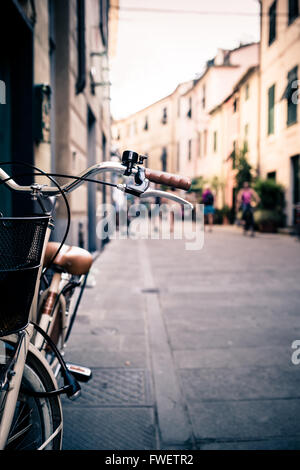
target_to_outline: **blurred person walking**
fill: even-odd
[[[238,192],[237,199],[237,206],[242,212],[242,219],[244,223],[244,234],[245,236],[248,232],[250,229],[252,238],[255,234],[254,225],[254,209],[260,201],[260,199],[258,195],[254,189],[250,187],[249,182],[243,182],[243,188]]]
[[[204,191],[202,195],[202,202],[204,205],[204,216],[207,216],[209,227],[209,231],[212,232],[214,213],[215,212],[214,205],[214,196],[212,192],[208,186],[204,189]]]

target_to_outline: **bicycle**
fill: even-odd
[[[63,245],[59,253],[51,263],[52,276],[48,278],[44,275],[43,280],[45,284],[45,288],[40,293],[38,308],[38,324],[48,335],[63,355],[74,324],[83,293],[86,287],[87,279],[93,260],[92,255],[85,249],[73,246]],[[34,344],[47,359],[53,370],[56,378],[60,371],[60,364],[56,356],[48,345],[43,335],[37,334],[34,340]],[[68,370],[73,373],[78,381],[83,382],[87,382],[92,377],[92,373],[90,369],[81,365],[66,363]],[[49,242],[46,248],[44,260],[44,265],[48,265],[59,248],[60,243],[54,242]],[[76,290],[80,289],[74,307],[71,312],[71,304]]]
[[[54,330],[46,332],[51,322],[46,324],[43,293],[40,294],[41,281],[45,275],[45,271],[56,261],[67,237],[67,230],[60,245],[48,245],[51,229],[53,225],[52,214],[54,206],[53,197],[61,195],[66,202],[66,194],[74,190],[86,181],[113,186],[125,192],[141,198],[154,197],[164,197],[183,204],[191,204],[175,194],[149,188],[150,181],[186,190],[191,186],[189,179],[163,172],[153,171],[142,166],[145,157],[131,151],[124,151],[121,162],[105,162],[97,164],[77,176],[47,174],[35,167],[31,168],[50,178],[55,186],[40,185],[35,182],[29,186],[20,186],[0,167],[0,183],[5,185],[10,190],[29,195],[38,202],[44,214],[20,218],[0,217],[0,294],[2,302],[0,313],[0,449],[62,449],[63,419],[60,395],[65,393],[72,400],[80,395],[80,386],[75,377],[76,371],[70,372],[57,345],[59,338],[63,344],[67,337],[64,323],[56,321],[58,332]],[[91,176],[105,172],[118,174],[126,177],[133,176],[134,180],[124,184],[117,184],[91,179]],[[56,289],[56,298],[61,302],[52,303],[51,312],[58,312],[65,290],[61,290],[61,297]],[[75,181],[60,186],[52,176],[67,176]],[[54,364],[58,368],[63,381],[63,386],[59,387],[53,369]],[[85,252],[86,265],[84,271],[88,271],[91,261]],[[87,275],[80,270],[73,275]],[[75,253],[73,260],[78,264],[78,258]],[[46,359],[50,349],[51,361]],[[57,275],[53,284],[59,284]],[[46,258],[47,247],[50,260]],[[46,260],[47,266],[43,267]]]

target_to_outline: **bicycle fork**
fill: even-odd
[[[6,444],[12,423],[22,379],[25,364],[33,329],[29,324],[28,328],[18,333],[18,339],[13,356],[9,360],[7,364],[2,371],[0,375],[0,414],[1,418],[0,425],[0,450],[4,449]]]

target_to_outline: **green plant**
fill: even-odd
[[[259,209],[254,213],[254,217],[255,223],[260,224],[267,223],[265,222],[275,223],[277,226],[281,224],[282,220],[282,215],[276,211],[274,210],[263,209]]]
[[[283,226],[285,221],[284,214],[285,199],[284,198],[284,187],[271,179],[258,179],[253,187],[260,197],[260,202],[257,210],[254,214],[254,219],[260,230],[260,231],[275,232],[279,226]]]
[[[214,218],[214,224],[222,224],[223,222],[223,217],[222,210],[220,209],[215,209]]]
[[[224,205],[222,209],[222,212],[223,216],[228,217],[230,216],[232,211],[231,210],[229,206],[228,205]]]
[[[256,192],[257,192],[260,198],[260,202],[259,207],[261,209],[279,211],[277,212],[282,213],[285,205],[284,190],[283,186],[279,184],[275,181],[271,179],[260,179],[255,182],[254,188]]]
[[[192,192],[199,193],[201,197],[205,183],[203,176],[199,176],[192,179],[192,182],[189,192]]]
[[[239,150],[235,146],[230,156],[232,160],[232,168],[237,170],[236,177],[236,185],[238,190],[242,188],[244,182],[249,182],[250,184],[253,180],[253,168],[249,163],[247,157],[248,151],[248,147],[245,142],[243,148]]]
[[[252,167],[248,162],[246,156],[242,153],[238,156],[238,160],[236,166],[237,170],[236,177],[236,183],[238,190],[242,188],[245,181],[251,183],[253,178],[252,173]]]
[[[254,220],[255,224],[261,232],[276,232],[278,227],[282,226],[284,223],[284,218],[283,213],[275,210],[267,209],[258,209],[254,214]]]

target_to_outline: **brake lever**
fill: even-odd
[[[150,197],[157,197],[166,198],[174,201],[180,204],[184,204],[188,205],[191,210],[195,207],[190,202],[174,194],[164,191],[151,189],[149,188],[138,197],[142,199]]]

